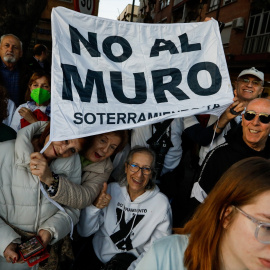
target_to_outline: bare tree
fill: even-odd
[[[32,33],[40,17],[42,12],[46,6],[48,0],[0,0],[0,7],[1,5],[0,14],[0,35],[11,33],[19,37],[24,45],[24,51],[26,51],[31,38]]]

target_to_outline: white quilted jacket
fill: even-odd
[[[11,224],[23,230],[36,233],[41,229],[48,229],[52,231],[54,235],[51,245],[62,238],[70,232],[70,221],[66,213],[61,211],[46,199],[40,190],[40,182],[37,176],[32,175],[29,167],[30,159],[30,155],[33,151],[31,140],[34,134],[38,134],[42,132],[48,122],[37,122],[20,130],[17,135],[17,139],[0,143],[0,216],[2,219],[0,219],[0,266],[4,259],[2,256],[5,249],[11,242],[20,242],[20,236],[9,226],[2,220],[3,219],[7,221]],[[80,185],[81,179],[81,167],[79,157],[77,154],[67,158],[60,158],[53,161],[50,166],[51,170],[58,174],[65,176],[71,181]],[[65,207],[66,212],[70,215],[73,221],[74,225],[78,222],[79,214],[79,210],[71,208]]]

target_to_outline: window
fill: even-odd
[[[220,0],[210,0],[209,11],[211,11],[217,9],[219,5]]]
[[[247,32],[246,39],[244,45],[244,53],[259,53],[270,52],[270,10],[266,11],[262,9],[259,13],[258,11],[252,13],[250,17]]]
[[[237,1],[235,0],[224,0],[224,4],[223,2],[224,5]]]
[[[160,9],[162,9],[166,7],[170,4],[170,0],[160,0]]]

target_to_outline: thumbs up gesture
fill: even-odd
[[[103,183],[103,187],[99,195],[93,203],[94,206],[100,209],[102,209],[108,206],[110,202],[111,198],[110,194],[107,193],[107,183],[105,183],[107,182]]]

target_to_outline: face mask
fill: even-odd
[[[42,104],[47,101],[51,98],[51,96],[50,92],[42,88],[37,88],[32,90],[30,95],[33,100],[38,104]]]

